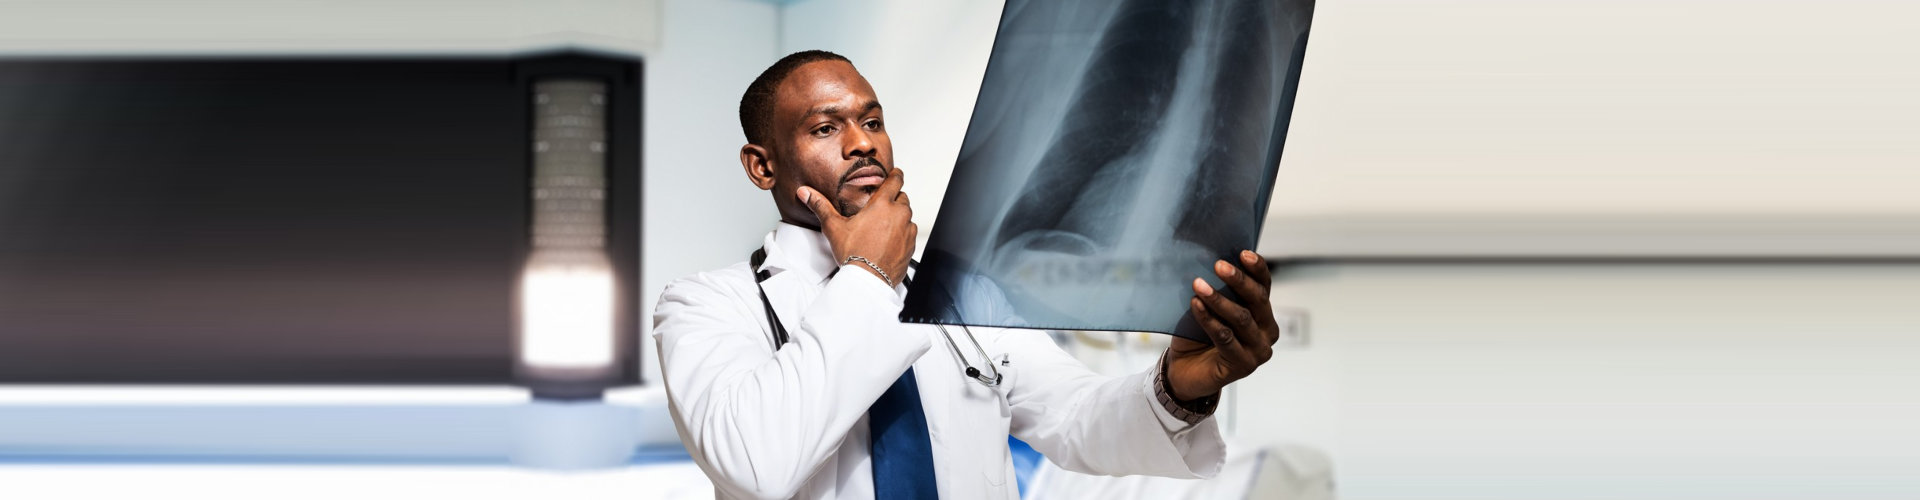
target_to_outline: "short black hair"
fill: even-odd
[[[771,123],[776,89],[794,70],[808,63],[831,60],[852,63],[843,56],[823,50],[808,50],[790,54],[780,59],[761,73],[750,85],[742,96],[739,106],[739,118],[744,135],[750,144],[767,145],[772,134]]]

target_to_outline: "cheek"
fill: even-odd
[[[839,198],[839,173],[818,158],[807,157],[801,164],[797,164],[792,180],[796,183],[794,187],[804,185],[813,188],[817,191],[830,197]]]
[[[809,144],[802,144],[794,148],[789,156],[790,160],[784,177],[796,187],[804,185],[825,192],[832,190],[835,186],[830,174],[825,171],[830,169],[822,167],[823,163],[818,150]]]

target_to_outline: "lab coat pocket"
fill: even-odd
[[[1008,450],[1008,419],[997,417],[998,412],[980,411],[981,418],[977,418],[967,424],[969,428],[967,446],[971,455],[975,456],[981,473],[988,484],[996,487],[1004,485],[1007,478],[1007,469],[1011,459]],[[992,404],[999,406],[1005,406],[997,402],[997,394]]]
[[[1011,419],[1011,411],[1005,395],[1008,385],[1004,383],[992,387],[969,380],[969,387],[964,393],[965,405],[969,407],[967,414],[974,416],[966,419],[969,453],[977,458],[981,473],[988,484],[998,487],[1006,483],[1010,458],[1007,443]]]

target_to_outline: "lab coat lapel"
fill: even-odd
[[[802,314],[819,291],[815,284],[808,283],[803,273],[791,272],[782,272],[774,274],[760,284],[779,319],[785,328],[790,332],[798,331],[801,327]]]
[[[764,239],[762,248],[768,253],[761,267],[770,277],[759,283],[780,321],[789,332],[799,330],[803,313],[819,293],[825,282],[825,276],[832,269],[819,261],[830,258],[812,254],[820,252],[819,246],[824,245],[824,237],[813,231],[782,223]]]

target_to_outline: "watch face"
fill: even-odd
[[[980,94],[921,266],[901,319],[932,323],[1084,330],[1155,331],[1208,341],[1186,315],[1194,277],[1215,281],[1211,263],[1256,245],[1287,131],[1313,7],[1312,0],[1204,0],[1189,2],[1154,0],[1010,1],[1003,15]]]

